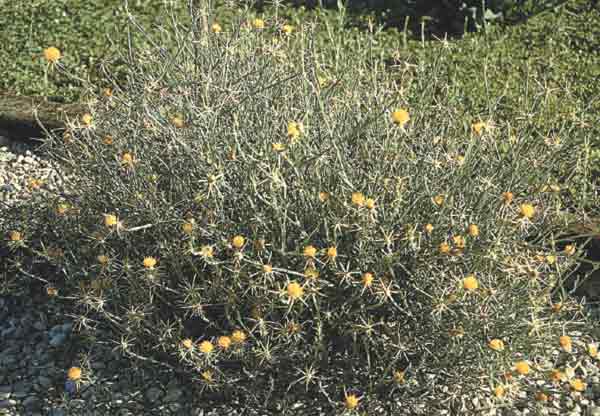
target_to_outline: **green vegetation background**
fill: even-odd
[[[462,106],[468,108],[474,118],[491,119],[509,119],[516,114],[516,110],[532,100],[552,100],[555,114],[547,112],[532,114],[532,121],[542,135],[550,134],[565,117],[590,129],[598,130],[600,59],[600,8],[594,9],[588,0],[574,0],[547,9],[515,24],[495,24],[482,27],[477,31],[445,42],[431,37],[424,42],[419,31],[406,33],[395,28],[382,31],[376,36],[372,50],[391,63],[395,61],[411,62],[423,59],[437,59],[439,48],[451,48],[452,52],[446,66],[448,78],[460,82]],[[122,0],[106,0],[91,2],[79,0],[35,0],[28,2],[4,2],[0,16],[0,74],[0,90],[18,94],[55,96],[62,101],[72,102],[82,98],[81,81],[51,73],[46,82],[44,75],[45,62],[41,58],[44,47],[57,46],[63,53],[62,62],[79,77],[91,79],[101,89],[105,84],[99,68],[103,59],[113,60],[113,68],[118,71],[118,64],[113,59],[118,46],[125,46],[128,38],[126,9]],[[289,17],[290,22],[297,25],[310,19],[320,22],[337,21],[337,11],[286,7],[277,9],[267,6],[260,15],[268,20],[273,13]],[[164,22],[164,0],[130,0],[129,9],[143,27],[150,28]],[[352,14],[348,24],[338,28],[348,37],[368,39],[365,28],[368,20],[381,21],[381,14],[375,11],[370,14]],[[523,83],[539,83],[551,88],[550,96],[521,95],[516,87]],[[172,2],[185,21],[187,2]],[[489,114],[487,109],[492,107],[490,100],[494,100],[502,114]],[[217,15],[219,22],[227,29],[228,16]],[[325,35],[317,40],[325,50],[328,46]]]

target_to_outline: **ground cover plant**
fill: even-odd
[[[3,247],[11,252],[3,271],[36,284],[76,314],[79,331],[91,340],[107,334],[124,355],[168,365],[189,378],[190,384],[204,393],[237,394],[257,404],[316,396],[338,411],[361,411],[393,397],[404,405],[462,409],[464,397],[483,395],[499,406],[522,390],[532,399],[538,396],[537,378],[555,381],[552,393],[577,394],[586,388],[575,363],[596,358],[595,325],[561,286],[576,262],[580,248],[556,240],[566,218],[585,215],[585,208],[598,203],[594,190],[581,184],[590,177],[591,161],[588,147],[594,133],[569,112],[557,111],[560,93],[536,72],[511,86],[511,105],[487,88],[493,81],[486,71],[469,83],[485,94],[475,96],[451,70],[456,54],[451,43],[439,48],[434,59],[427,55],[398,56],[386,63],[376,47],[377,32],[355,39],[330,26],[324,32],[331,47],[323,50],[311,21],[290,25],[289,20],[242,15],[227,25],[202,12],[192,22],[181,19],[145,35],[133,24],[143,41],[111,58],[126,63],[124,74],[111,84],[111,72],[105,74],[105,90],[90,103],[90,113],[73,123],[67,134],[53,135],[43,149],[66,169],[67,190],[59,195],[44,194],[17,209],[3,212]],[[50,79],[72,73],[59,50],[45,49]],[[93,380],[92,369],[70,371],[68,376],[84,382]],[[569,102],[577,116],[586,112],[578,100]],[[553,346],[563,350],[558,357],[548,354]],[[100,88],[92,83],[86,91],[91,95]]]

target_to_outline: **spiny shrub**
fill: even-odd
[[[191,24],[178,23],[149,35],[147,46],[127,50],[118,58],[128,60],[128,80],[90,103],[90,113],[73,123],[64,135],[54,134],[45,145],[48,157],[62,165],[66,190],[61,194],[41,193],[38,199],[4,213],[5,271],[44,282],[46,292],[71,309],[83,334],[109,336],[124,355],[166,364],[185,373],[203,390],[232,392],[264,401],[305,395],[320,398],[333,407],[354,409],[379,399],[447,408],[465,395],[505,396],[518,387],[535,394],[534,378],[586,351],[590,339],[581,307],[561,290],[561,283],[575,262],[577,247],[563,247],[552,239],[571,200],[562,190],[585,164],[585,154],[568,143],[584,133],[565,118],[548,132],[534,128],[537,114],[544,111],[544,85],[525,84],[523,93],[536,97],[511,120],[493,118],[501,101],[490,96],[488,109],[464,108],[465,96],[445,74],[451,54],[432,62],[411,62],[386,69],[367,43],[347,44],[332,30],[330,50],[313,50],[311,23],[290,29],[277,20],[242,20],[239,26],[221,26],[195,15]],[[564,361],[557,362],[548,354],[565,334],[574,340]]]

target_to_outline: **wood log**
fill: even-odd
[[[5,94],[0,94],[0,135],[15,141],[34,141],[38,139],[43,139],[46,135],[42,125],[49,131],[65,129],[65,124],[68,119],[78,118],[86,112],[86,107],[80,103],[67,104],[51,98],[36,96],[21,96]]]

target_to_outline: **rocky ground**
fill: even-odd
[[[99,415],[260,415],[235,402],[217,406],[200,400],[196,390],[180,383],[175,375],[168,369],[147,368],[122,359],[114,353],[113,346],[97,343],[91,345],[77,335],[72,321],[53,300],[40,301],[28,296],[4,296],[0,295],[0,416],[30,415],[34,416]],[[600,361],[588,359],[582,363],[587,389],[582,393],[570,393],[568,388],[557,391],[540,379],[538,384],[541,389],[555,390],[547,402],[538,403],[522,394],[500,403],[488,397],[468,400],[476,410],[472,414],[507,416],[536,415],[600,416]],[[41,179],[50,190],[60,186],[60,177],[55,168],[36,153],[34,148],[25,143],[13,143],[0,139],[0,203],[4,208],[30,196],[30,179]],[[79,387],[68,383],[66,373],[71,366],[80,366],[86,369],[86,376]],[[328,414],[316,407],[308,407],[299,405],[290,414],[315,415]],[[452,414],[452,412],[429,412],[424,408],[420,414]],[[406,414],[399,403],[397,415]],[[388,414],[380,410],[374,414]],[[270,414],[284,414],[273,410]]]

